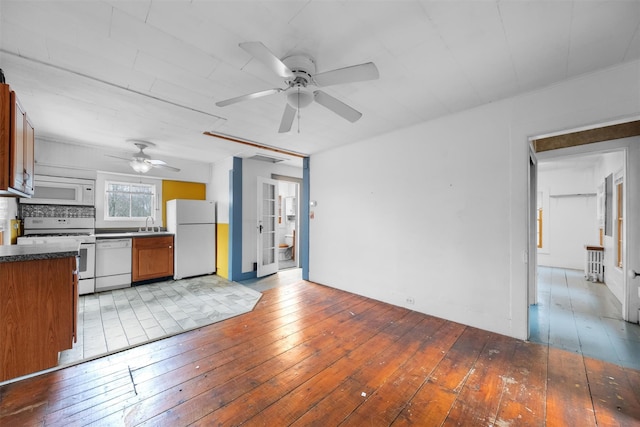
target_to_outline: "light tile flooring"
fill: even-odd
[[[538,304],[530,306],[530,340],[574,352],[581,353],[586,356],[640,370],[640,325],[626,322],[621,318],[622,306],[605,284],[587,281],[584,277],[584,272],[575,270],[549,267],[538,267]]]
[[[64,365],[86,360],[196,328],[251,311],[262,295],[258,291],[215,275],[163,282],[81,296],[79,302],[78,329],[78,339],[72,349],[61,352],[59,363]]]

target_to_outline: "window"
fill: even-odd
[[[543,239],[542,241],[543,235],[542,231],[543,223],[543,211],[541,207],[537,209],[537,247],[542,249],[543,245]]]
[[[616,260],[617,267],[622,268],[623,264],[623,182],[616,183],[616,206],[617,210],[616,218],[617,245],[616,252],[617,255]]]
[[[537,196],[537,214],[536,219],[537,225],[536,230],[537,228],[537,248],[543,248],[543,193],[538,191]]]
[[[138,219],[143,220],[149,217],[155,218],[156,185],[150,184],[134,183],[110,181],[105,181],[105,203],[104,216],[105,220],[125,220]]]

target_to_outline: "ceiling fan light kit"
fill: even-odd
[[[149,163],[147,163],[143,160],[139,159],[132,159],[129,163],[133,170],[139,173],[146,173],[150,170],[151,170],[153,166]]]
[[[314,101],[347,120],[353,123],[362,117],[362,113],[323,91],[307,89],[308,86],[322,87],[340,84],[379,79],[379,72],[374,63],[370,62],[338,69],[316,74],[315,61],[308,55],[291,55],[281,60],[277,57],[261,42],[248,42],[238,44],[244,50],[263,63],[279,76],[285,79],[286,88],[275,88],[240,96],[217,102],[217,106],[224,107],[232,104],[282,92],[290,91],[287,95],[287,100],[279,128],[279,133],[284,133],[290,131],[292,123],[300,109],[309,105]]]
[[[153,167],[158,167],[170,170],[178,173],[180,169],[170,166],[161,160],[153,159],[142,150],[149,147],[155,147],[155,144],[148,141],[138,140],[128,140],[127,142],[133,143],[139,150],[137,153],[133,154],[131,158],[127,158],[109,155],[106,156],[128,161],[131,168],[138,173],[148,173]]]

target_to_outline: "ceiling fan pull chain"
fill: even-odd
[[[298,87],[297,90],[298,101],[297,104],[297,117],[298,127],[297,132],[299,135],[300,131],[300,87]]]

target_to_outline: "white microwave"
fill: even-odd
[[[72,178],[59,177],[39,175],[34,175],[34,195],[30,198],[22,198],[21,203],[42,204],[69,205],[94,206],[95,202],[95,181],[90,179]]]

